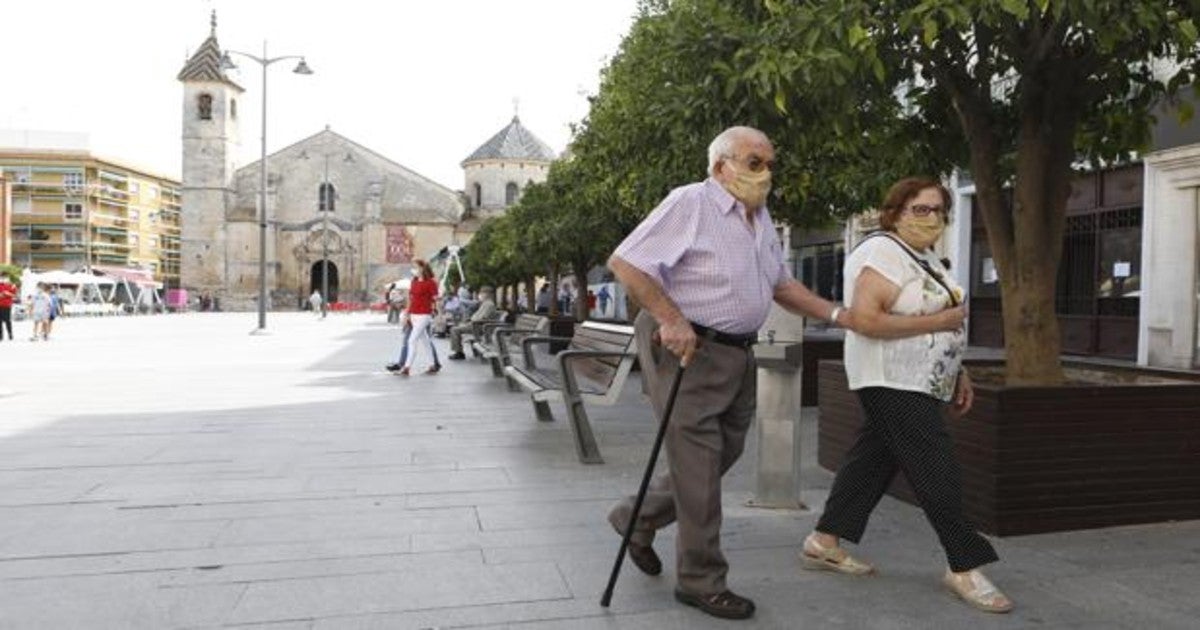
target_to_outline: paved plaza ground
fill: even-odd
[[[603,517],[610,502],[635,488],[653,436],[653,419],[631,380],[619,406],[591,410],[606,465],[579,465],[565,421],[539,425],[526,396],[510,392],[479,362],[449,362],[442,374],[404,379],[381,370],[395,350],[399,333],[379,316],[270,314],[268,336],[252,336],[254,313],[60,320],[52,342],[28,342],[28,323],[18,322],[18,342],[0,342],[0,628],[478,628],[577,629],[808,628],[1047,628],[1200,628],[1200,521],[996,540],[1003,561],[989,572],[1019,605],[1010,616],[988,616],[968,608],[943,591],[938,582],[945,561],[920,511],[885,497],[857,553],[882,568],[877,578],[854,578],[801,570],[794,554],[817,514],[744,508],[753,485],[754,445],[726,480],[724,543],[731,564],[730,587],[758,601],[759,613],[751,622],[721,622],[672,601],[673,528],[658,539],[668,570],[659,579],[642,575],[628,562],[610,610],[597,605],[618,541]],[[815,411],[806,410],[802,420],[805,441],[804,500],[819,510],[833,476],[815,466]]]

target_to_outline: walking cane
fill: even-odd
[[[614,588],[639,514],[648,488],[665,435],[666,430],[676,399],[685,367],[681,361],[675,375],[669,393],[664,412],[645,472],[643,476],[629,520],[626,525],[622,540],[608,583],[601,600],[601,606],[608,607],[611,601]]]

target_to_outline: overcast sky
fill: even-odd
[[[180,120],[182,85],[174,79],[187,58],[209,34],[209,11],[217,9],[220,46],[261,55],[264,38],[271,56],[304,54],[315,75],[293,75],[294,62],[280,62],[269,67],[268,152],[272,152],[330,126],[333,130],[455,190],[463,188],[460,161],[512,119],[514,98],[518,98],[521,122],[559,153],[569,140],[569,125],[587,115],[586,95],[596,92],[600,71],[631,24],[637,0],[341,0],[334,2],[243,0],[52,0],[4,3],[0,44],[5,70],[0,89],[0,128],[84,132],[90,134],[92,151],[177,177],[180,172]],[[261,109],[261,65],[239,60],[242,87],[240,165],[258,159]]]

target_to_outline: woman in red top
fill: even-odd
[[[433,344],[430,332],[435,300],[438,294],[438,286],[434,278],[432,270],[426,261],[418,259],[414,261],[414,277],[409,288],[409,307],[408,314],[412,328],[408,338],[407,357],[405,365],[398,373],[403,376],[408,376],[414,364],[419,345],[422,341],[429,346],[431,356],[433,356]],[[426,370],[426,374],[436,374],[439,368],[435,363]]]
[[[4,276],[0,276],[0,339],[2,339],[5,327],[8,332],[8,337],[11,342],[13,338],[11,316],[12,307],[17,293],[16,287]]]

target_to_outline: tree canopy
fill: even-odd
[[[577,125],[569,159],[553,165],[545,188],[531,187],[513,214],[525,214],[517,239],[544,238],[534,250],[565,263],[599,261],[672,187],[704,178],[707,144],[722,129],[740,123],[764,130],[777,146],[778,161],[770,207],[777,220],[799,226],[824,224],[872,207],[890,183],[909,174],[946,175],[956,167],[968,169],[976,185],[975,203],[984,218],[1001,281],[1010,382],[1053,382],[1061,379],[1054,288],[1073,169],[1085,160],[1100,164],[1127,159],[1147,147],[1155,106],[1193,82],[1197,68],[1197,17],[1200,0],[739,0],[643,0],[635,23],[605,69],[586,118]],[[1180,101],[1180,116],[1190,118],[1191,107]]]

